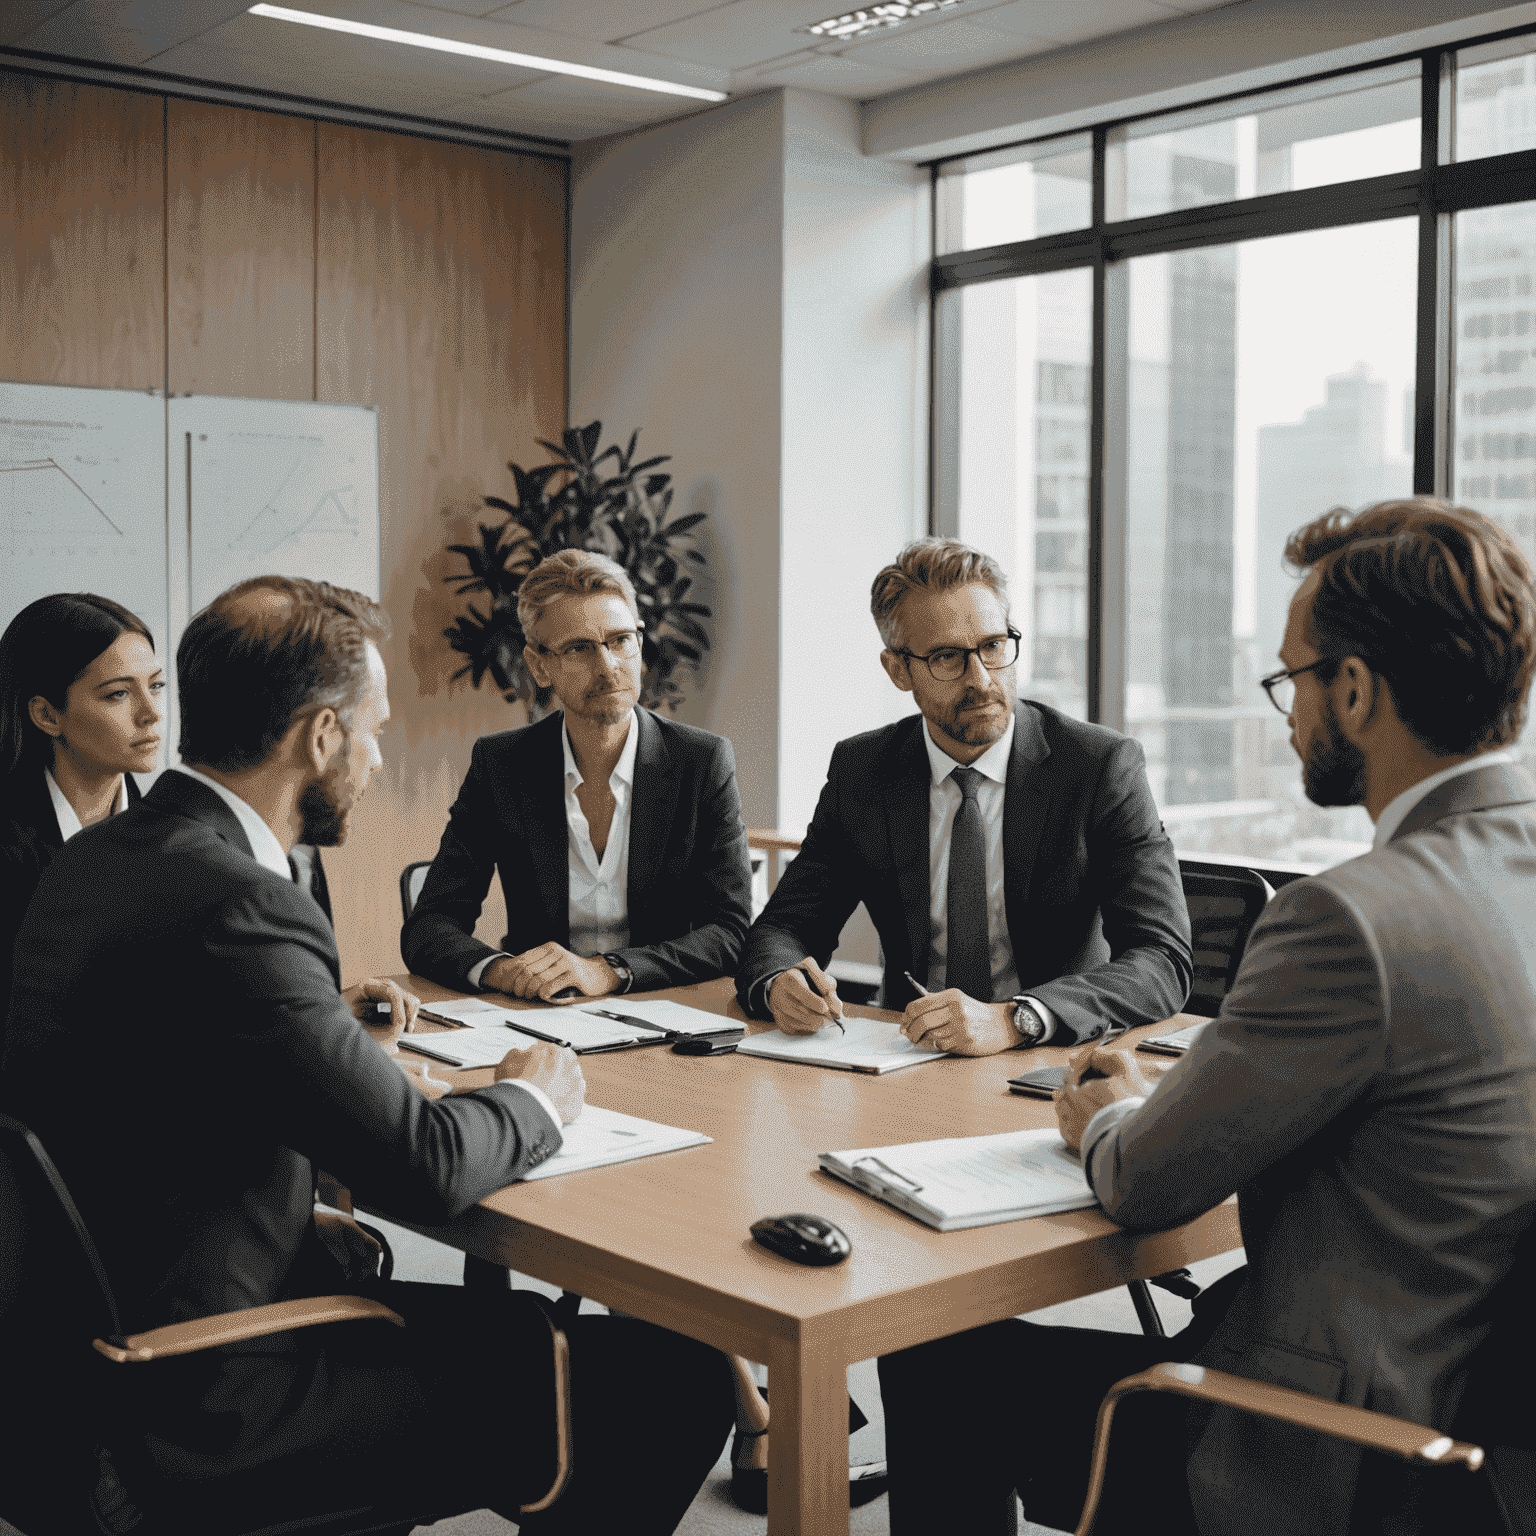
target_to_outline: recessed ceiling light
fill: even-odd
[[[922,16],[949,9],[959,4],[963,0],[887,0],[887,3],[879,3],[813,23],[794,28],[796,32],[845,41],[856,39],[874,32],[899,26]]]
[[[247,14],[292,22],[387,42],[392,42],[481,60],[711,102],[726,101],[727,93],[674,83],[670,81],[609,70],[398,29],[361,23],[263,3],[251,6]]]

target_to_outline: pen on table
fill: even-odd
[[[814,994],[823,1001],[827,1000],[827,994],[822,993],[815,979],[805,965],[797,967]],[[846,1034],[846,1029],[840,1016],[829,1021],[836,1023],[842,1033]]]

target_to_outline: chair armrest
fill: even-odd
[[[1076,1536],[1086,1536],[1091,1531],[1104,1481],[1111,1423],[1119,1399],[1139,1391],[1159,1391],[1264,1416],[1405,1459],[1433,1465],[1463,1465],[1470,1471],[1481,1467],[1485,1454],[1481,1447],[1457,1441],[1409,1421],[1224,1372],[1183,1363],[1162,1363],[1116,1382],[1109,1390],[1099,1410],[1089,1485]]]
[[[298,1328],[336,1322],[383,1319],[404,1327],[404,1319],[383,1304],[362,1297],[337,1295],[280,1302],[169,1325],[112,1342],[94,1338],[92,1347],[116,1364],[136,1363],[186,1354]]]

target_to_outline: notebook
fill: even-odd
[[[1057,1130],[1043,1129],[820,1153],[817,1163],[825,1171],[943,1232],[1092,1207],[1097,1204],[1077,1154],[1067,1148]]]
[[[843,1032],[831,1022],[812,1035],[791,1036],[777,1030],[746,1035],[737,1046],[737,1054],[873,1074],[881,1074],[942,1059],[944,1052],[915,1046],[901,1034],[898,1024],[880,1020],[846,1017]]]
[[[569,1047],[579,1054],[661,1043],[672,1037],[639,1021],[625,1022],[589,1015],[579,1008],[509,1009],[480,998],[423,1005],[421,1014],[432,1021],[465,1027],[466,1032],[498,1034],[507,1029],[522,1037],[502,1044],[497,1060],[515,1045],[523,1049],[534,1039]],[[476,1059],[463,1065],[484,1065],[489,1045],[451,1044],[446,1033],[427,1036],[402,1036],[400,1044],[413,1044],[419,1037],[428,1040],[422,1054],[434,1055],[446,1051],[461,1051],[474,1054]]]

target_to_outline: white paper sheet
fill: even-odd
[[[609,1165],[711,1142],[711,1138],[701,1133],[673,1127],[588,1104],[576,1120],[562,1128],[564,1140],[561,1150],[525,1176],[528,1181]]]
[[[695,1008],[667,999],[641,999],[621,995],[594,999],[570,1008],[576,1012],[601,1017],[600,1010],[632,1017],[679,1035],[709,1034],[740,1027],[736,1022],[722,1015]]]
[[[846,1017],[842,1033],[835,1024],[824,1025],[815,1035],[789,1036],[778,1030],[747,1035],[737,1047],[738,1053],[833,1068],[879,1074],[942,1059],[944,1052],[915,1046],[901,1034],[898,1024],[874,1019]]]

